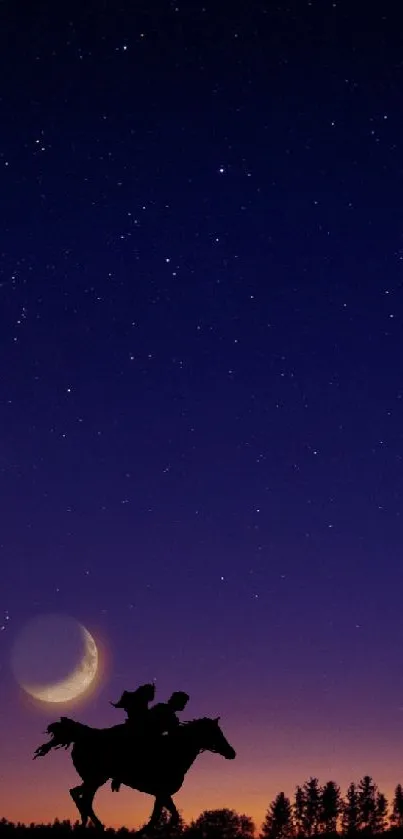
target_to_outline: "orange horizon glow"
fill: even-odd
[[[290,785],[276,786],[267,785],[267,793],[250,790],[242,794],[242,783],[224,793],[219,789],[194,790],[190,793],[183,789],[173,798],[186,824],[195,819],[204,811],[227,808],[251,817],[257,829],[259,829],[271,802],[281,790],[292,800],[297,783],[307,780],[309,775],[296,781],[295,786]],[[42,800],[38,800],[38,791],[34,789],[24,794],[24,801],[18,800],[19,792],[15,792],[13,801],[9,796],[7,805],[1,803],[0,818],[6,818],[9,822],[36,823],[52,823],[57,819],[61,821],[69,819],[71,823],[79,820],[79,814],[70,798],[67,785],[59,795],[46,804]],[[104,823],[106,827],[136,829],[148,820],[153,806],[153,798],[125,788],[118,793],[111,793],[109,784],[98,792],[95,802],[95,811]],[[381,787],[390,803],[394,792],[394,785],[389,788]],[[344,795],[348,784],[341,790]],[[324,775],[319,781],[326,782]]]
[[[296,731],[281,732],[273,730],[262,735],[248,726],[248,730],[232,731],[228,738],[237,749],[236,761],[228,761],[216,755],[204,754],[198,759],[186,778],[182,790],[173,798],[186,823],[196,818],[204,810],[227,808],[249,815],[259,829],[268,807],[277,794],[282,791],[292,799],[297,785],[314,775],[322,783],[332,779],[339,784],[344,795],[350,781],[357,781],[365,774],[371,774],[381,790],[390,800],[396,785],[401,779],[401,763],[398,755],[390,750],[390,744],[377,745],[377,759],[373,756],[369,745],[359,753],[357,748],[361,738],[348,736],[344,743],[337,733],[318,732],[321,745],[313,746],[311,736],[306,732],[300,732],[298,749],[295,740]],[[30,759],[33,749],[20,741],[14,744],[7,742],[4,764],[11,766],[3,781],[0,796],[0,816],[12,821],[44,823],[67,819],[73,822],[78,819],[78,813],[69,795],[69,788],[77,783],[78,778],[68,752],[60,750],[34,762]],[[96,794],[95,811],[106,826],[136,828],[149,819],[154,798],[124,787],[119,793],[111,793],[109,782]],[[33,747],[42,742],[39,735]]]

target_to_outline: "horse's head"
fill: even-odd
[[[200,751],[208,751],[219,754],[225,758],[231,760],[236,757],[236,752],[224,736],[219,724],[219,717],[214,719],[204,718],[194,721],[189,724],[194,726],[200,742]]]

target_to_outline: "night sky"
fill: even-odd
[[[0,815],[27,821],[77,816],[67,791],[77,777],[65,751],[31,763],[46,724],[62,713],[56,705],[39,709],[25,700],[9,666],[13,641],[31,617],[63,612],[82,621],[105,651],[105,669],[96,692],[70,714],[85,722],[104,727],[125,719],[108,701],[154,677],[160,700],[177,688],[191,693],[187,717],[221,714],[222,729],[239,754],[233,764],[213,755],[200,758],[175,801],[188,820],[207,808],[230,806],[260,821],[271,798],[313,775],[343,786],[369,772],[388,795],[403,775],[403,564],[403,304],[403,54],[398,5],[385,1],[362,6],[347,0],[227,3],[208,0],[87,0],[58,4],[5,1],[0,6],[0,490],[1,494],[0,683]],[[116,796],[107,787],[97,796],[97,812],[110,824],[136,825],[151,811],[152,799],[126,789]]]

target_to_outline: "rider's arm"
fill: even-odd
[[[180,725],[180,721],[176,714],[173,714],[169,722],[169,727],[167,730],[169,733],[177,729]]]

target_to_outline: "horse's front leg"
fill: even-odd
[[[143,835],[147,835],[155,826],[161,816],[164,805],[162,800],[158,795],[155,799],[153,810],[151,816],[149,820],[138,832],[139,836]]]
[[[169,819],[168,827],[174,827],[178,825],[180,818],[179,813],[173,801],[172,797],[168,796],[163,798],[163,807],[168,810],[171,816],[170,821]]]

